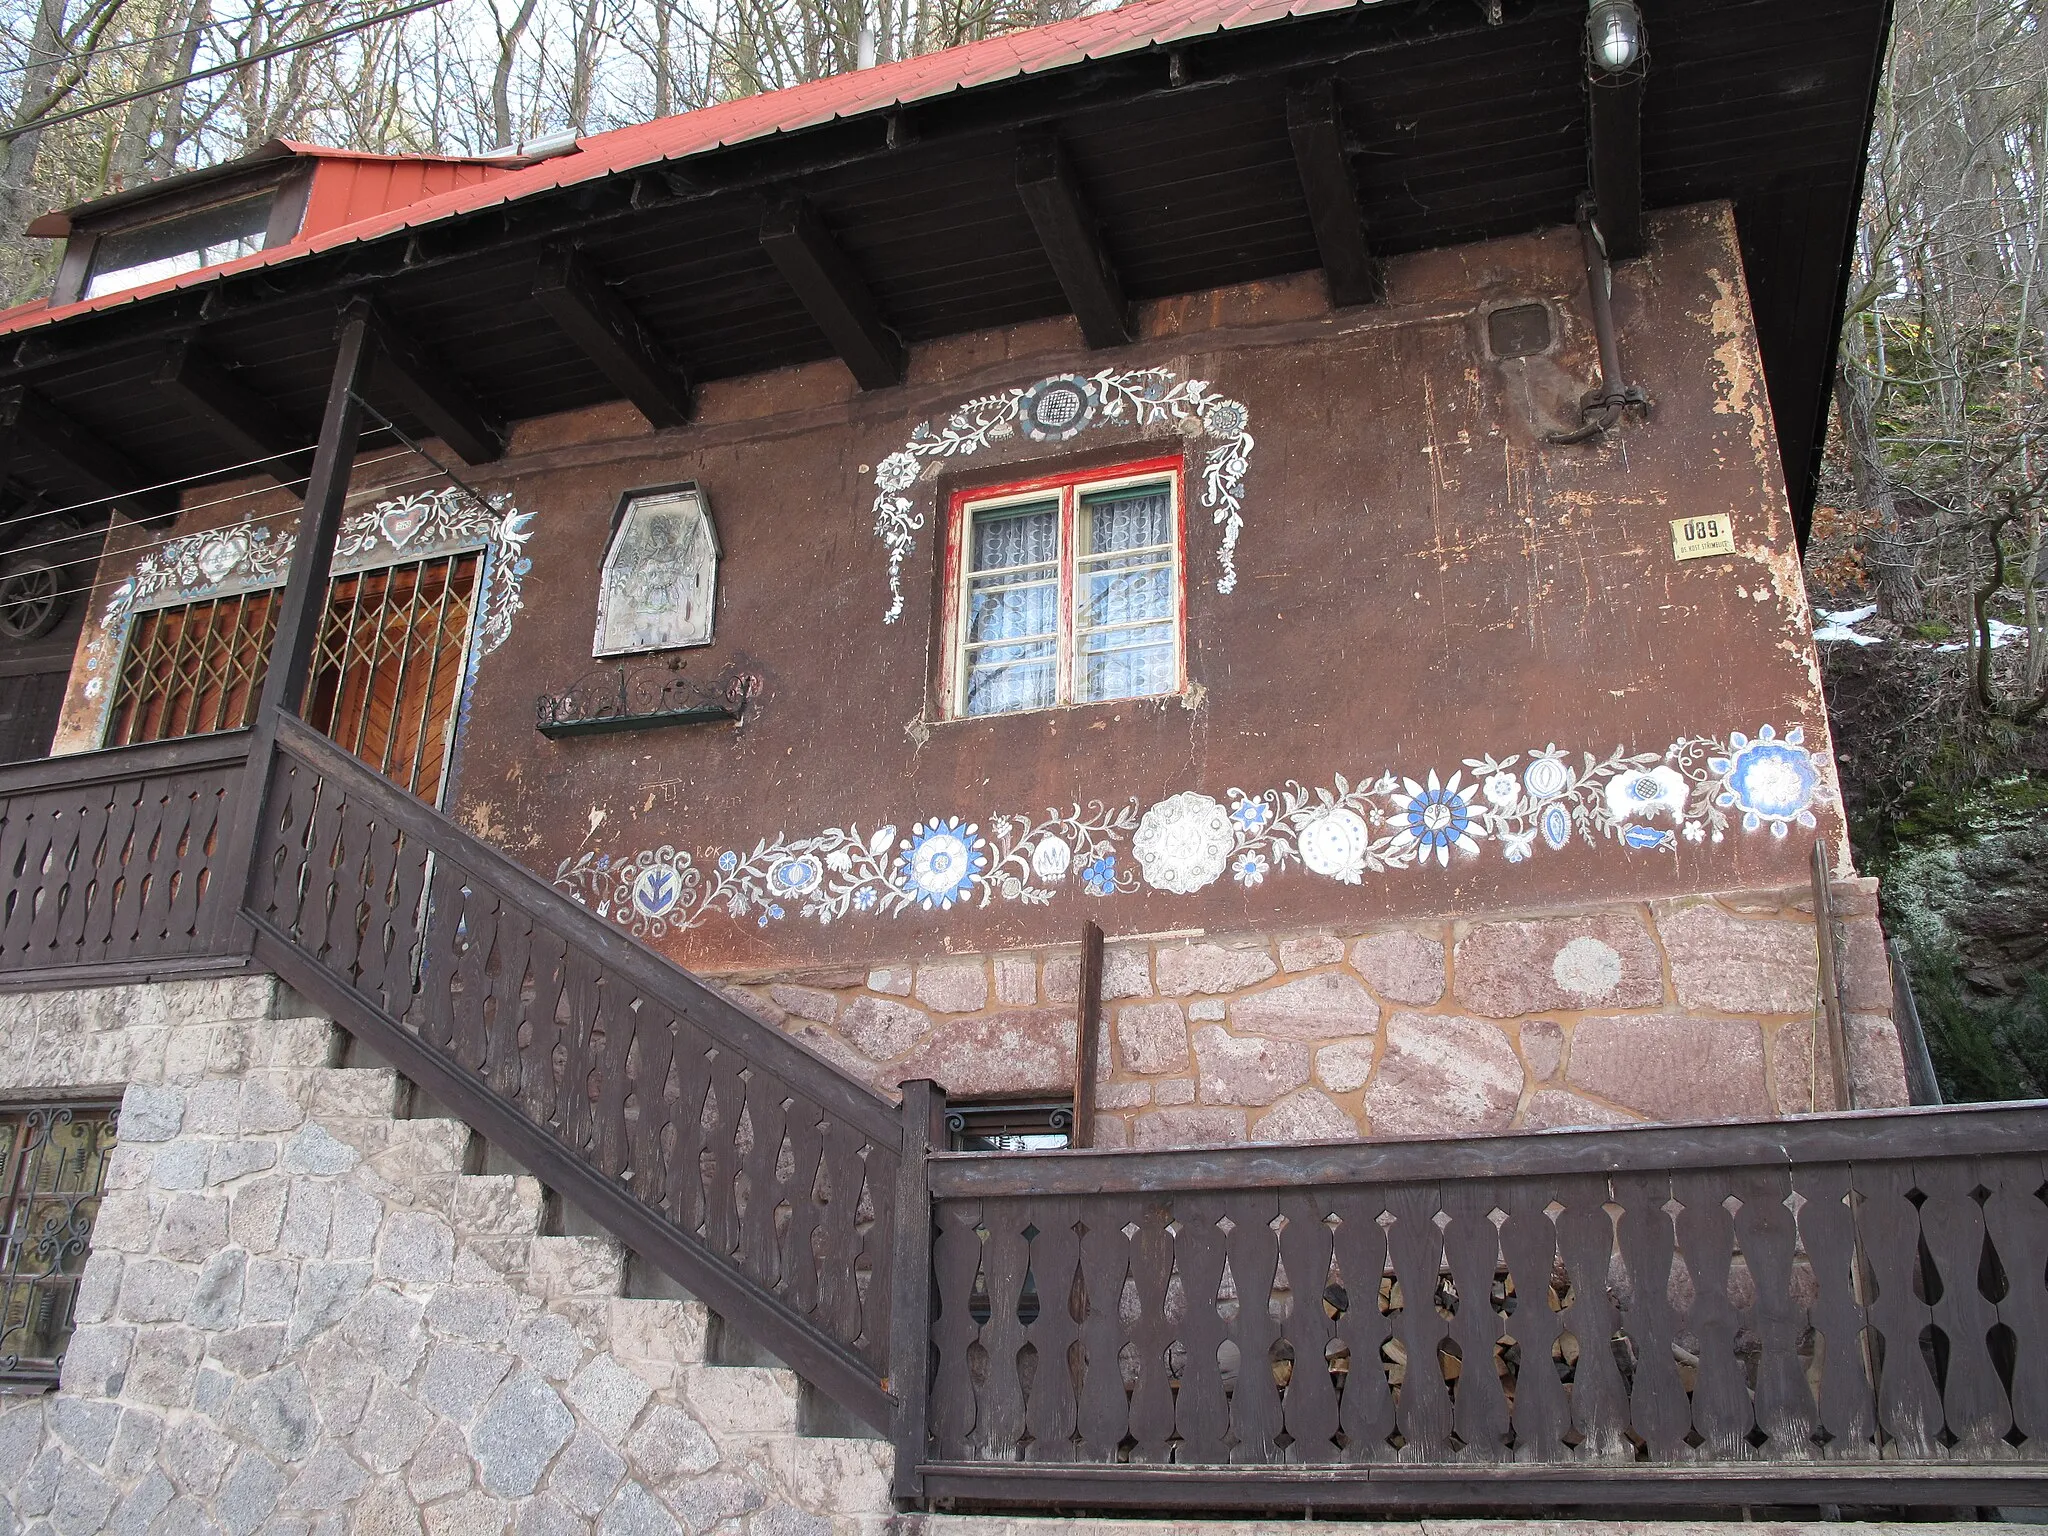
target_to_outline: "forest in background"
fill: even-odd
[[[2048,492],[2048,39],[2041,0],[1900,0],[1878,108],[1836,380],[1835,415],[1806,567],[1815,607],[1840,619],[1821,628],[1823,666],[1859,867],[1883,878],[1887,929],[1903,944],[1940,1075],[1955,1098],[2048,1095],[2048,609],[2044,609],[2044,516]]]
[[[2048,0],[1900,0],[1878,109],[1835,388],[1836,409],[1806,566],[1817,609],[1843,616],[1824,629],[1823,662],[1859,866],[1884,878],[1887,923],[1905,950],[1947,1091],[1962,1098],[2048,1094],[2048,619],[2043,545],[2048,473]],[[34,215],[293,137],[373,151],[479,153],[571,129],[589,133],[1104,8],[1111,0],[265,0],[0,0],[0,303],[33,297],[49,283],[61,245],[17,234]]]
[[[513,146],[568,129],[591,133],[1104,8],[1098,0],[452,0],[417,8],[417,0],[0,0],[0,304],[35,297],[51,280],[60,242],[26,240],[17,233],[36,215],[179,171],[234,159],[279,136],[379,152],[472,153]],[[81,108],[147,91],[124,105],[73,117]]]

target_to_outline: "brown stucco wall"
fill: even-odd
[[[519,613],[474,680],[452,810],[473,829],[612,914],[646,861],[672,866],[684,900],[638,930],[680,962],[699,969],[777,971],[1069,944],[1087,917],[1116,937],[1362,931],[1379,922],[1587,906],[1799,884],[1816,835],[1848,872],[1817,667],[1730,212],[1719,205],[1658,216],[1648,257],[1617,272],[1615,298],[1626,370],[1658,403],[1603,444],[1548,446],[1597,372],[1576,232],[1563,230],[1396,260],[1385,306],[1330,313],[1314,275],[1146,307],[1140,343],[1110,355],[1083,351],[1068,320],[917,347],[907,386],[861,396],[836,363],[710,386],[691,427],[651,434],[624,405],[523,424],[508,459],[471,477],[532,516]],[[1223,530],[1197,502],[1188,523],[1188,695],[970,722],[937,720],[933,702],[942,509],[950,490],[1072,464],[1182,451],[1194,491],[1216,437],[1194,420],[1096,426],[1062,448],[1010,437],[943,460],[906,492],[923,523],[902,569],[903,614],[888,624],[888,557],[875,532],[876,465],[971,400],[1061,373],[1148,368],[1242,404],[1250,421],[1234,591],[1217,591]],[[1268,815],[1300,832],[1342,775],[1379,839],[1399,823],[1404,781],[1458,775],[1475,795],[1491,758],[1518,774],[1550,743],[1570,769],[1606,783],[1615,752],[1683,770],[1696,838],[1638,851],[1599,823],[1599,789],[1580,795],[1593,819],[1559,851],[1532,837],[1519,863],[1495,835],[1473,852],[1330,879],[1265,847],[1264,879],[1247,886],[1228,872],[1183,895],[1149,885],[1134,846],[1141,816],[1182,793],[1226,807],[1269,790]],[[602,545],[622,490],[688,479],[704,487],[724,546],[714,645],[682,654],[690,678],[757,678],[746,722],[549,743],[533,731],[534,701],[587,675]],[[1764,727],[1802,729],[1817,780],[1812,827],[1743,829],[1740,806],[1716,809],[1711,757]],[[898,852],[920,822],[955,816],[1012,861],[951,909],[889,911]],[[847,902],[822,924],[793,899],[772,917],[759,875],[790,851],[818,860],[826,888],[874,870],[875,911]],[[1553,355],[1501,363],[1486,356],[1485,312],[1536,298],[1551,303],[1559,336]],[[256,516],[289,527],[289,503],[260,487],[226,488],[184,516],[180,534]],[[1734,515],[1735,556],[1674,562],[1668,519],[1701,511]],[[1097,831],[1057,879],[1029,856],[1068,808]],[[95,744],[98,717],[80,668],[62,742],[73,751]],[[359,471],[363,506],[420,466],[384,458]],[[1089,895],[1079,872],[1110,849],[1119,890]],[[109,585],[135,555],[117,541],[101,574]],[[720,880],[724,851],[742,861],[738,880]]]

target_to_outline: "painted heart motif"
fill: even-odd
[[[431,505],[423,500],[414,502],[394,504],[380,513],[380,527],[385,537],[394,548],[402,548],[426,523],[430,515]]]

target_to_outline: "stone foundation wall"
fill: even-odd
[[[1144,1148],[1234,1142],[1480,1134],[1564,1126],[1788,1115],[1835,1107],[1824,1032],[1818,1032],[1818,961],[1809,891],[1800,887],[1478,921],[1447,921],[1285,935],[1113,942],[1106,949],[1096,1145]],[[733,995],[878,1088],[929,1076],[963,1101],[1072,1093],[1078,950],[1069,948],[784,975],[735,974],[722,979]],[[1872,880],[1838,886],[1851,1073],[1858,1107],[1898,1106],[1908,1101]]]
[[[799,1383],[787,1370],[708,1359],[709,1315],[697,1301],[625,1295],[625,1254],[607,1238],[546,1235],[543,1188],[528,1176],[473,1173],[469,1131],[452,1120],[400,1118],[405,1089],[388,1069],[334,1067],[334,1030],[324,1018],[276,1017],[272,982],[259,978],[0,998],[0,1098],[31,1101],[125,1087],[118,1132],[58,1392],[0,1394],[0,1534],[145,1536],[593,1536],[880,1536],[889,1515],[890,1448],[876,1441],[799,1435]]]

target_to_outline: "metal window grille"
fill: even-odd
[[[121,666],[104,745],[112,747],[232,730],[250,723],[277,623],[278,589],[267,589],[143,612],[134,618]]]
[[[304,718],[368,765],[430,804],[437,803],[444,775],[470,629],[480,557],[472,551],[340,576],[331,583],[328,616],[314,658]]]
[[[473,615],[482,555],[468,551],[338,576],[330,582],[327,614],[315,654],[303,717],[362,760],[429,803],[437,803],[445,774]],[[274,639],[281,589],[273,588],[145,612],[135,618],[124,654],[104,745],[112,747],[234,729],[250,724]]]
[[[0,1381],[54,1384],[72,1332],[79,1279],[87,1257],[117,1129],[115,1104],[102,1103],[0,1107],[0,1297]]]

